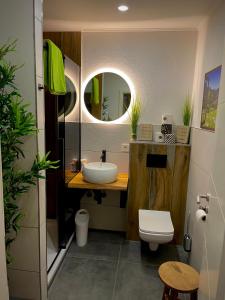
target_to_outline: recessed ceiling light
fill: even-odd
[[[126,5],[119,5],[118,8],[119,11],[124,12],[128,11],[129,7]]]

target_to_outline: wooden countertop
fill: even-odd
[[[75,188],[86,189],[105,190],[127,190],[128,180],[128,174],[126,173],[119,173],[116,181],[112,183],[104,184],[97,184],[86,182],[83,178],[83,176],[81,172],[79,172],[68,184],[68,188]]]

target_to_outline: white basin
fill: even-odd
[[[82,171],[84,178],[85,181],[92,183],[102,184],[109,183],[116,181],[118,172],[118,169],[116,165],[112,163],[104,162],[92,162],[83,165],[83,169]]]

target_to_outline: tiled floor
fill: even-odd
[[[88,244],[82,248],[78,248],[74,240],[59,271],[49,291],[49,300],[157,300],[161,299],[162,295],[163,286],[158,276],[158,267],[162,262],[170,260],[179,260],[184,261],[186,257],[181,249],[171,245],[162,245],[156,253],[150,253],[147,247],[141,247],[139,242],[126,241],[123,235],[119,233],[99,231],[91,231],[89,234]]]

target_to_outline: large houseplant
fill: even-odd
[[[2,161],[3,185],[4,210],[5,220],[7,263],[10,263],[11,259],[9,248],[11,244],[15,239],[20,227],[20,222],[23,216],[22,212],[17,202],[18,197],[22,194],[27,192],[32,185],[36,185],[39,178],[43,178],[40,171],[50,168],[57,168],[57,162],[48,161],[48,154],[41,157],[38,155],[29,170],[25,170],[17,166],[16,162],[25,158],[24,152],[22,148],[27,136],[34,135],[38,133],[36,126],[36,121],[34,115],[28,111],[28,105],[24,104],[24,100],[20,94],[15,84],[15,74],[18,67],[6,61],[5,58],[8,53],[15,51],[16,42],[0,46],[0,130]]]
[[[185,99],[184,105],[183,106],[182,113],[183,125],[177,126],[176,131],[176,141],[179,143],[187,144],[189,140],[190,130],[190,126],[192,114],[192,107],[190,95],[188,94]]]

